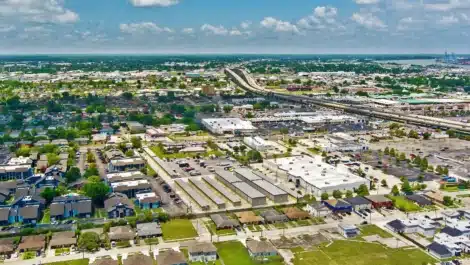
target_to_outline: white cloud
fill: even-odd
[[[278,32],[288,32],[299,33],[299,31],[296,25],[291,24],[291,23],[286,21],[278,20],[272,17],[265,17],[260,23],[262,27],[266,28],[271,29]]]
[[[241,36],[243,34],[240,30],[236,29],[234,29],[230,31],[230,35],[233,36]]]
[[[24,28],[24,32],[43,32],[52,31],[49,29],[47,29],[42,26],[33,26],[35,27],[30,27]]]
[[[338,9],[334,7],[330,6],[318,6],[313,10],[313,14],[309,16],[300,19],[297,23],[298,26],[305,29],[324,29],[328,28],[332,30],[339,28],[345,28],[336,21],[338,13]]]
[[[121,24],[120,25],[120,31],[124,33],[132,34],[153,33],[163,33],[161,32],[171,33],[174,31],[167,27],[160,27],[155,24],[151,22],[143,22],[141,23]]]
[[[230,32],[228,30],[221,25],[217,26],[212,25],[208,24],[205,24],[201,26],[201,30],[208,33],[216,35],[226,35]]]
[[[25,21],[41,23],[57,23],[55,24],[72,23],[77,22],[79,18],[78,14],[64,7],[62,0],[0,0],[0,17],[4,17],[14,19],[20,19]]]
[[[452,15],[448,15],[450,16],[442,16],[437,22],[438,24],[443,25],[448,25],[455,24],[459,22],[459,20],[456,16]]]
[[[250,21],[243,21],[240,25],[241,28],[246,30],[247,29],[252,25],[252,22]]]
[[[380,30],[384,30],[388,27],[384,24],[384,22],[374,15],[370,13],[354,13],[351,18],[354,21],[360,25],[368,29]]]
[[[424,2],[424,7],[427,9],[437,11],[448,11],[456,9],[469,8],[470,8],[470,0],[440,0],[438,1],[434,0],[433,2],[432,0],[425,3]]]
[[[377,4],[381,1],[379,0],[354,0],[356,4],[362,5],[366,5]]]
[[[182,32],[186,34],[190,34],[194,33],[194,29],[192,28],[184,28],[183,27]]]
[[[179,2],[179,0],[130,0],[131,4],[137,7],[149,7],[153,6],[166,7],[178,4]]]
[[[16,30],[16,27],[12,25],[0,25],[0,33],[5,33],[10,32]]]

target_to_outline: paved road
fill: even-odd
[[[92,149],[92,152],[95,157],[96,166],[97,166],[99,173],[101,178],[104,179],[106,178],[106,166],[101,160],[98,155],[96,151],[96,149]]]

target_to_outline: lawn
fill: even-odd
[[[107,217],[107,214],[105,209],[103,208],[95,208],[94,212],[94,216],[92,217],[97,218],[103,218]]]
[[[148,245],[155,245],[159,243],[158,238],[147,238],[143,240],[145,241],[144,242]]]
[[[274,223],[273,226],[278,229],[283,229],[288,227],[283,223]]]
[[[429,263],[433,264],[437,261],[418,249],[393,249],[385,247],[379,244],[353,241],[339,240],[327,247],[323,246],[318,249],[311,251],[299,253],[295,253],[294,265],[378,265],[376,264],[385,265],[420,265],[424,263]]]
[[[131,245],[129,241],[120,241],[116,243],[116,247],[120,248],[124,248],[131,247]]]
[[[375,225],[367,225],[360,227],[361,233],[361,237],[365,236],[376,235],[377,235],[383,238],[390,238],[394,236],[391,234]]]
[[[197,232],[193,226],[190,220],[186,219],[174,219],[164,223],[163,222],[161,226],[164,240],[177,240],[189,238],[193,238],[198,236]]]
[[[70,253],[70,248],[57,248],[59,249],[55,249],[55,256],[59,256],[63,254],[64,253]]]
[[[36,258],[36,252],[34,251],[27,251],[23,253],[21,257],[22,257],[22,260],[26,260]]]
[[[263,230],[260,225],[248,225],[247,228],[252,232],[258,232]]]
[[[411,212],[420,211],[421,209],[419,206],[412,202],[406,199],[405,197],[401,196],[389,196],[390,199],[394,202],[394,206],[400,210],[406,212]]]
[[[253,261],[249,255],[247,249],[243,246],[241,242],[237,241],[226,241],[228,242],[215,243],[219,257],[222,259],[225,265],[253,265],[260,264]],[[274,261],[263,262],[264,265],[283,265],[284,263],[275,259]]]
[[[42,224],[49,224],[50,222],[50,209],[46,209],[43,214],[43,217],[40,222]]]
[[[49,263],[45,263],[45,265],[88,265],[89,263],[89,259],[75,259],[77,260],[72,260],[57,262]]]

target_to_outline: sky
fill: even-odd
[[[460,53],[470,53],[470,0],[0,0],[0,54],[33,53],[122,53],[130,54],[147,53],[228,53],[340,54],[373,54],[432,53],[441,54],[445,51]]]

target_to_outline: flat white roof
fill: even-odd
[[[288,157],[268,160],[270,162],[277,165],[279,169],[285,171],[291,176],[303,179],[307,183],[320,189],[345,184],[364,184],[368,183],[368,180],[360,177],[350,172],[347,166],[339,164],[335,167],[335,166],[322,162],[321,157],[299,156],[295,156],[293,157]]]
[[[203,119],[202,121],[209,126],[217,130],[256,130],[256,126],[255,128],[250,121],[242,120],[238,118],[215,118],[213,119]]]
[[[111,187],[113,188],[121,186],[125,186],[129,187],[133,186],[137,186],[141,184],[149,184],[148,180],[142,179],[144,180],[136,180],[120,182],[111,183]]]

